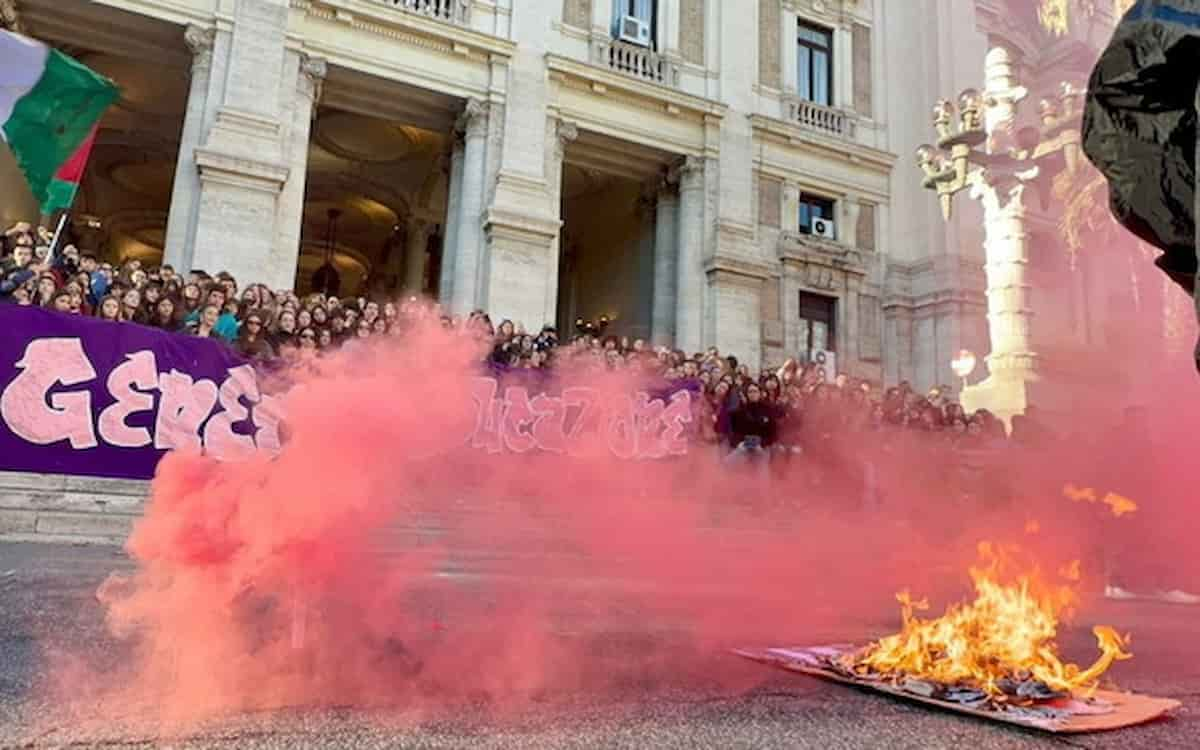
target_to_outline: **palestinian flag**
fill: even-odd
[[[116,86],[109,80],[63,54],[27,37],[0,30],[0,138],[6,141],[45,214],[70,206],[89,153],[99,119],[118,94]]]

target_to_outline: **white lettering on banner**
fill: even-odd
[[[45,338],[31,341],[16,366],[22,371],[0,394],[0,415],[13,433],[26,441],[40,445],[47,445],[66,439],[74,449],[92,448],[98,445],[91,417],[91,393],[86,391],[49,394],[49,405],[46,398],[50,388],[59,383],[67,387],[92,381],[97,375],[86,355],[78,338]]]
[[[254,371],[249,365],[242,365],[229,371],[230,375],[219,388],[219,401],[224,411],[211,416],[204,429],[204,442],[207,452],[222,459],[247,458],[256,451],[254,439],[249,435],[239,435],[233,431],[233,424],[249,419],[249,410],[242,402],[243,396],[253,403],[259,401],[260,396]]]
[[[112,370],[107,379],[107,390],[118,400],[101,411],[98,422],[100,436],[105,442],[119,447],[138,448],[150,445],[152,441],[149,430],[144,427],[130,427],[126,420],[133,413],[153,410],[154,404],[154,395],[140,392],[156,388],[159,381],[153,353],[147,350],[128,355],[126,361]],[[141,390],[135,392],[134,386]]]
[[[257,451],[275,455],[281,450],[282,399],[261,393],[254,370],[248,365],[233,366],[220,383],[175,370],[159,373],[153,350],[133,351],[107,375],[104,386],[113,400],[93,419],[91,390],[51,390],[88,384],[98,377],[78,338],[42,338],[30,342],[17,366],[21,372],[0,392],[0,417],[15,436],[40,446],[67,440],[76,451],[95,447],[102,443],[120,448],[201,451],[220,460],[244,459]],[[691,394],[679,390],[667,400],[653,399],[647,394],[604,396],[594,388],[565,388],[560,396],[541,394],[531,397],[526,387],[508,386],[500,397],[498,381],[492,378],[473,378],[469,392],[476,406],[475,424],[465,443],[493,454],[541,452],[590,456],[606,452],[623,459],[656,459],[687,453],[686,426],[692,421]],[[144,413],[154,428],[129,425],[130,417]]]
[[[589,388],[567,388],[560,397],[541,394],[531,399],[526,388],[514,386],[505,388],[503,398],[498,398],[499,384],[494,378],[475,378],[471,385],[471,394],[476,406],[475,426],[468,442],[472,447],[494,453],[506,450],[522,455],[535,449],[551,453],[578,455],[605,449],[614,456],[624,459],[655,459],[687,453],[686,425],[692,421],[691,394],[687,391],[676,392],[669,400],[651,399],[648,394],[620,395],[602,404],[599,391]],[[567,419],[569,411],[576,414],[568,434]]]
[[[197,450],[201,449],[200,426],[208,417],[217,402],[218,390],[216,384],[206,378],[196,381],[188,374],[173,370],[168,373],[161,373],[159,380],[159,388],[162,394],[155,427],[155,447],[161,450]]]
[[[0,416],[13,434],[31,443],[47,446],[66,439],[74,450],[98,447],[97,432],[104,443],[115,447],[201,450],[220,460],[241,458],[257,450],[274,454],[279,452],[280,403],[277,399],[260,394],[254,370],[248,365],[233,367],[221,384],[174,370],[159,374],[154,351],[143,350],[127,354],[124,361],[107,374],[105,388],[115,401],[104,408],[93,423],[91,391],[85,390],[50,392],[55,385],[80,386],[95,380],[97,375],[78,338],[44,338],[31,341],[17,365],[21,372],[0,392]],[[127,423],[132,414],[153,411],[153,436],[147,427],[135,427]],[[233,431],[234,425],[247,423],[256,430],[253,436]],[[158,390],[158,406],[155,410],[155,391]]]

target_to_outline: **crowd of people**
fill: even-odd
[[[693,440],[710,446],[728,462],[784,466],[807,455],[830,468],[871,454],[863,446],[887,446],[900,433],[959,452],[998,446],[1008,441],[1003,423],[984,410],[969,415],[940,388],[921,395],[906,383],[879,392],[871,383],[828,371],[820,364],[788,360],[782,367],[759,372],[714,348],[694,354],[633,339],[585,331],[562,342],[554,326],[532,333],[510,320],[495,323],[481,310],[459,319],[412,299],[402,303],[313,293],[302,298],[290,290],[273,290],[261,284],[242,285],[228,273],[209,274],[196,268],[182,273],[168,265],[150,268],[133,259],[115,266],[67,243],[59,253],[49,253],[50,234],[45,228],[19,224],[5,232],[0,263],[0,301],[125,322],[222,341],[252,361],[264,364],[337,351],[352,340],[401,334],[414,317],[437,316],[443,326],[472,334],[485,343],[487,368],[505,377],[548,378],[571,371],[618,371],[661,384],[667,391],[687,388],[694,396]],[[841,473],[861,476],[871,473],[859,465]]]

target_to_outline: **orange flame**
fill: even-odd
[[[1114,517],[1120,517],[1127,514],[1132,514],[1138,510],[1138,505],[1131,499],[1114,492],[1109,492],[1100,498],[1096,490],[1092,488],[1080,488],[1073,484],[1069,483],[1063,487],[1063,496],[1075,502],[1099,503],[1108,506]]]
[[[967,685],[997,696],[1003,692],[996,683],[1005,678],[1034,678],[1055,691],[1087,691],[1095,688],[1099,677],[1116,661],[1131,657],[1125,650],[1130,640],[1105,625],[1093,628],[1102,655],[1087,669],[1060,660],[1055,642],[1059,617],[1068,614],[1076,599],[1071,587],[1046,585],[1040,581],[1035,567],[1032,573],[1018,575],[1009,583],[1002,582],[1010,565],[1011,551],[1000,550],[985,542],[978,546],[983,564],[969,568],[976,594],[974,602],[952,605],[941,617],[924,621],[913,614],[928,607],[927,601],[914,601],[907,591],[897,594],[902,610],[903,627],[899,633],[884,638],[849,658],[848,665],[861,674],[871,673],[893,678],[909,677],[950,685]],[[1080,574],[1078,560],[1062,569],[1063,577],[1076,581]]]

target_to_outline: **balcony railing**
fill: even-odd
[[[674,87],[678,86],[680,73],[679,66],[648,48],[616,40],[597,43],[594,49],[594,58],[593,63],[627,75],[654,83]]]
[[[855,138],[855,118],[851,113],[799,98],[789,98],[785,103],[789,121],[794,122],[805,128],[826,134],[844,138]]]
[[[375,1],[411,13],[458,25],[467,25],[469,21],[469,15],[471,0],[377,0]]]

